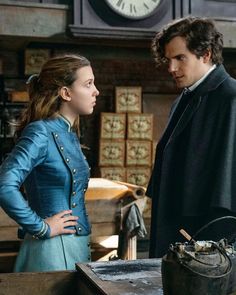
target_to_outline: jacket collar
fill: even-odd
[[[71,132],[73,131],[72,127],[69,121],[64,117],[60,115],[56,116],[55,118],[49,119],[46,121],[50,124],[48,125],[51,126],[54,128],[55,128],[55,126],[58,131]]]
[[[214,90],[225,80],[229,77],[229,75],[226,71],[223,65],[220,65],[215,68],[204,81],[194,90],[194,94],[189,104],[182,115],[177,124],[171,135],[167,144],[181,133],[191,119],[194,114],[197,110],[201,103],[201,101],[206,94]],[[179,103],[177,103],[174,110],[175,110],[178,104]],[[170,117],[170,120],[168,124],[170,123],[171,119]],[[181,97],[180,95],[179,100]]]
[[[192,85],[184,89],[190,91],[194,91],[209,75],[216,67],[215,63],[199,80]]]
[[[61,123],[65,125],[65,123],[68,131],[69,132],[71,132],[72,127],[71,124],[67,118],[61,114],[59,115],[59,119],[61,119]]]
[[[216,89],[223,81],[229,77],[229,75],[226,71],[223,65],[218,65],[220,66],[217,66],[201,84],[197,88],[196,94],[201,95],[201,94],[205,94]]]

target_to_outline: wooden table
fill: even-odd
[[[77,294],[80,295],[142,295],[163,295],[161,269],[161,259],[140,259],[138,260],[121,260],[106,262],[95,262],[84,264],[77,264],[76,267],[78,272],[77,283]],[[230,295],[236,295],[236,291],[232,293],[232,291],[227,294]],[[190,294],[182,294],[185,295],[192,295]]]
[[[87,264],[77,264],[78,278],[78,295],[126,295],[163,295],[161,277],[161,259],[141,259],[139,260],[133,260],[125,261],[121,260],[106,262],[95,262]]]

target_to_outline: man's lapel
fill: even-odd
[[[199,107],[201,102],[201,98],[203,98],[196,93],[191,99],[191,100],[184,111],[177,123],[169,139],[167,144],[172,140],[178,136],[185,128],[195,113]]]
[[[203,97],[205,96],[211,91],[217,88],[223,81],[229,77],[229,75],[225,70],[223,65],[219,65],[206,79],[199,87],[194,94],[182,115],[177,123],[168,140],[167,145],[182,132],[196,112],[200,105]],[[182,95],[180,95],[176,100],[175,104],[172,108],[170,117],[166,127],[161,138],[159,142],[162,140],[168,128],[171,123],[171,121],[180,101]]]

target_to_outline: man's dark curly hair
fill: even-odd
[[[158,66],[162,64],[166,61],[165,56],[165,45],[171,41],[174,37],[179,36],[185,38],[188,50],[199,58],[205,54],[209,49],[212,53],[211,60],[213,64],[221,64],[223,61],[222,55],[223,43],[223,35],[219,32],[217,30],[213,21],[209,19],[205,19],[196,17],[187,17],[174,22],[169,24],[162,29],[162,31],[158,32],[152,42],[152,50],[156,63]]]

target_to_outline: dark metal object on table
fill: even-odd
[[[235,240],[236,236],[236,217],[234,216],[224,216],[215,219],[211,221],[202,227],[193,235],[192,240],[196,240],[211,239],[219,240],[223,237],[227,240],[229,245],[233,245],[232,246],[228,246],[225,248],[227,253],[231,260],[232,264],[232,270],[230,276],[227,290],[227,294],[230,294],[236,291],[236,250],[235,252],[236,244]]]
[[[182,294],[197,295],[199,294],[220,295],[230,294],[236,290],[236,252],[234,248],[233,242],[235,238],[235,226],[236,218],[232,216],[223,216],[225,217],[218,218],[210,222],[204,226],[192,237],[183,230],[180,231],[189,242],[183,243],[175,243],[174,245],[170,245],[168,252],[162,259],[162,274],[163,290],[165,295],[178,295]],[[210,240],[216,232],[218,234],[217,238],[221,239],[218,243]],[[200,237],[208,238],[208,240],[195,240]],[[228,239],[232,243],[228,244]],[[222,228],[222,232],[218,230]]]
[[[162,278],[164,294],[169,295],[191,294],[192,295],[206,294],[213,295],[226,295],[227,291],[230,274],[232,270],[232,263],[226,252],[219,244],[209,241],[205,241],[201,242],[197,242],[192,245],[180,243],[176,243],[175,245],[171,245],[167,254],[162,258]]]

